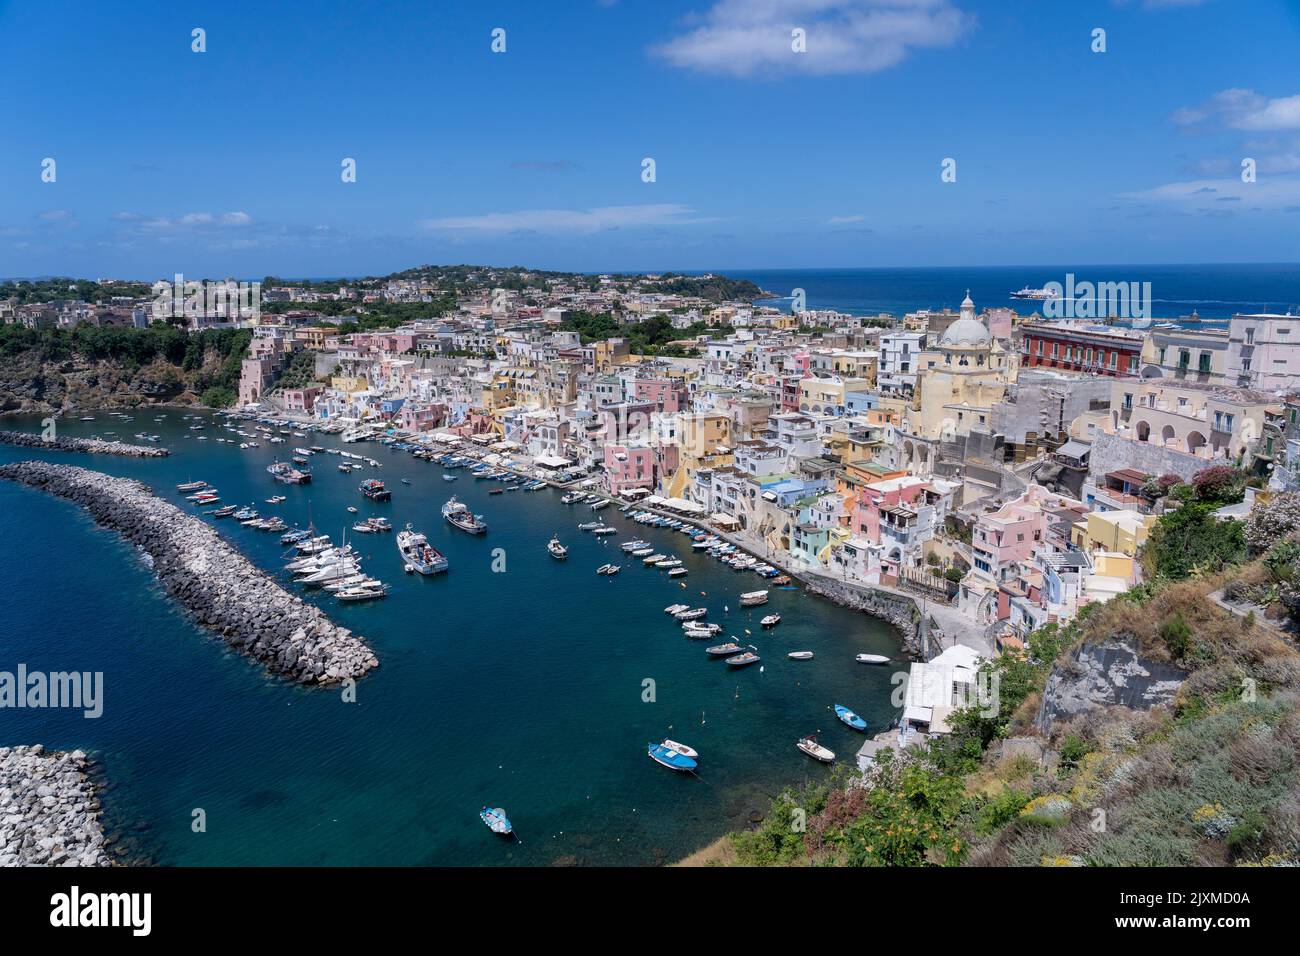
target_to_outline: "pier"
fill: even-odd
[[[5,430],[0,432],[0,443],[27,448],[113,455],[138,458],[156,458],[167,457],[170,453],[168,449],[154,446],[137,445],[123,442],[100,439],[66,438],[47,439],[35,433]]]
[[[305,684],[330,684],[361,677],[380,663],[368,646],[346,629],[335,625],[321,610],[286,591],[206,524],[154,495],[143,483],[81,468],[38,461],[26,461],[0,466],[0,476],[82,504],[98,524],[116,531],[147,555],[147,559],[166,591],[202,625],[222,637],[230,647],[262,663],[270,673]]]

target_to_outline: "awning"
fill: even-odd
[[[1090,452],[1091,448],[1090,444],[1074,440],[1070,440],[1055,450],[1055,454],[1076,459],[1081,459]]]
[[[554,456],[542,456],[535,459],[535,463],[539,466],[554,469],[568,467],[574,464],[574,463],[565,458]]]
[[[673,510],[679,511],[691,514],[697,514],[705,511],[703,506],[682,498],[671,498],[663,501],[663,507]]]
[[[620,496],[627,498],[638,498],[645,495],[649,495],[650,493],[649,489],[643,488],[628,488],[619,492]]]
[[[739,525],[739,519],[731,515],[723,513],[716,513],[711,516],[711,521],[716,524],[723,525]]]

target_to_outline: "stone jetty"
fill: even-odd
[[[87,773],[87,757],[82,751],[50,752],[39,745],[0,747],[0,866],[110,866],[100,820],[100,804]]]
[[[169,450],[161,447],[139,445],[99,439],[65,438],[46,439],[38,434],[28,432],[0,430],[0,443],[29,448],[49,449],[64,451],[114,455],[139,458],[152,458],[165,457],[170,454]]]
[[[261,662],[273,674],[307,684],[330,684],[363,676],[380,663],[365,643],[346,629],[336,625],[319,609],[286,591],[201,520],[157,497],[142,483],[78,467],[38,461],[26,461],[0,466],[0,476],[71,500],[83,506],[98,523],[116,531],[147,555],[147,561],[167,591],[201,624],[218,634],[233,648]]]

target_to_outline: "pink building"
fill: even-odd
[[[637,401],[655,403],[661,411],[671,414],[686,410],[688,406],[688,396],[685,384],[681,380],[662,378],[639,378],[634,381],[634,396]]]
[[[972,534],[972,549],[974,561],[974,572],[996,583],[1001,583],[1010,579],[1015,572],[1015,563],[1028,560],[1039,546],[1046,531],[1047,522],[1043,504],[1057,499],[1039,485],[1031,484],[1020,498],[1002,505],[997,511],[980,515]]]
[[[406,401],[400,411],[399,416],[402,428],[412,431],[427,431],[441,426],[446,420],[447,409],[445,405],[437,403]]]
[[[282,394],[285,409],[290,412],[311,413],[317,399],[323,390],[321,386],[312,386],[307,388],[297,389],[285,389]]]
[[[649,446],[632,446],[612,444],[604,445],[604,467],[610,492],[616,494],[628,489],[637,488],[653,489],[655,481],[655,453]]]

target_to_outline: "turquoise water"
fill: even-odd
[[[174,484],[199,477],[218,487],[227,503],[252,503],[264,514],[278,510],[291,525],[312,520],[337,540],[352,521],[347,505],[423,530],[450,559],[451,573],[433,578],[403,575],[392,534],[354,537],[368,571],[392,584],[388,599],[369,605],[340,605],[317,592],[306,592],[374,646],[382,666],[358,684],[357,703],[276,680],[188,621],[167,599],[132,548],[66,501],[0,481],[0,549],[7,571],[0,631],[0,669],[104,671],[104,716],[92,721],[72,711],[0,710],[0,742],[83,748],[100,758],[107,781],[106,822],[140,857],[175,865],[651,864],[675,860],[744,822],[782,787],[830,772],[795,750],[795,739],[812,730],[847,763],[864,738],[836,721],[829,705],[842,702],[867,718],[872,733],[892,721],[890,669],[856,665],[855,653],[897,653],[897,634],[885,624],[802,592],[773,590],[769,606],[741,611],[737,595],[766,585],[690,551],[685,535],[639,526],[609,507],[599,514],[621,532],[600,540],[575,529],[594,515],[582,505],[564,506],[555,490],[487,495],[492,484],[467,475],[445,483],[440,467],[373,443],[348,446],[384,465],[348,476],[337,472],[338,456],[315,456],[316,483],[302,488],[275,485],[264,467],[296,444],[336,445],[338,439],[321,435],[245,450],[211,440],[228,434],[213,424],[198,442],[175,410],[160,424],[144,411],[131,423],[59,421],[60,435],[161,433],[173,457],[153,462],[49,452],[40,457],[142,479],[163,497],[189,509]],[[677,601],[706,604],[725,633],[757,645],[764,664],[735,672],[703,653],[710,641],[688,641],[662,608]],[[687,588],[623,555],[617,544],[635,536],[685,559]],[[675,774],[649,761],[644,744],[669,735],[702,753],[699,778]],[[279,538],[226,521],[215,524],[254,561],[273,573],[281,569]],[[487,535],[473,538],[446,525],[438,509],[455,492],[490,522]],[[493,837],[476,816],[483,804],[506,807],[523,844]],[[370,504],[356,490],[360,479],[375,474],[394,491],[391,504]],[[552,532],[571,548],[568,562],[555,562],[544,550]],[[32,452],[0,445],[0,462],[32,457]],[[756,622],[774,610],[784,621],[768,634]],[[593,573],[606,560],[625,566],[613,579]],[[39,430],[36,419],[6,419],[2,427]],[[206,811],[207,832],[190,829],[195,808]],[[795,648],[815,651],[811,663],[785,659]],[[506,570],[493,572],[494,549],[503,549]],[[645,679],[654,680],[655,702],[642,701]],[[263,503],[276,492],[289,497],[280,507]]]

